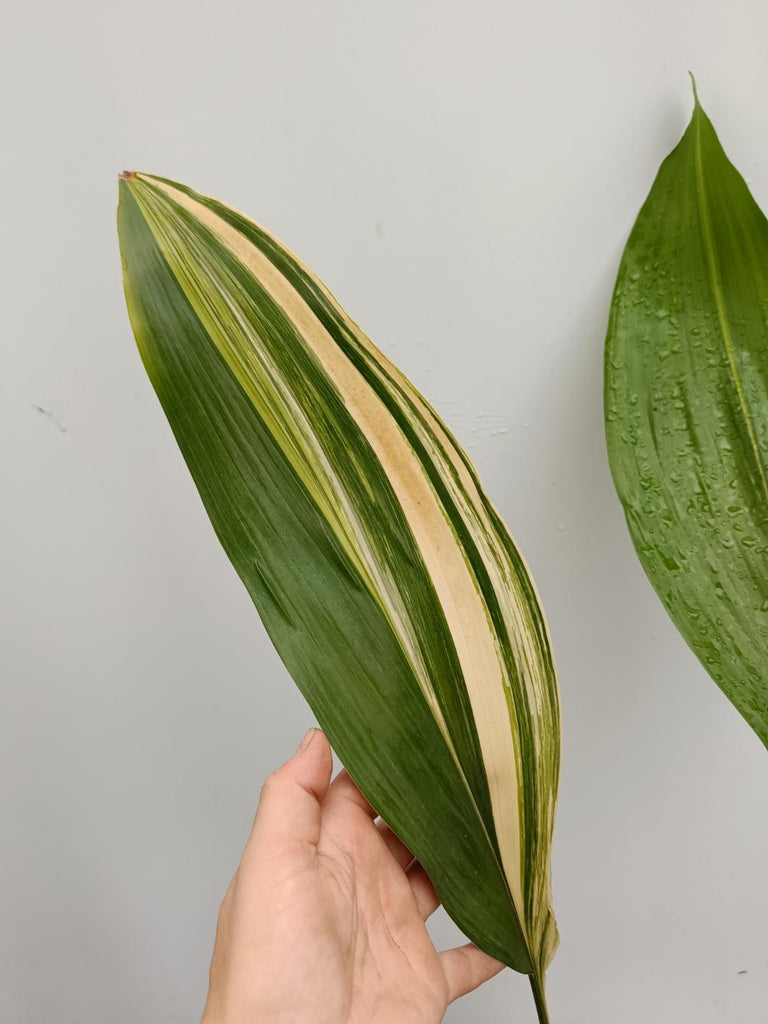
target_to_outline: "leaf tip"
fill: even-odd
[[[691,81],[693,93],[695,107],[699,109],[700,105],[698,94],[696,80],[693,72],[689,70],[688,74],[689,74]]]
[[[123,170],[118,176],[119,181],[129,181],[133,179],[137,176],[138,172],[134,171]]]

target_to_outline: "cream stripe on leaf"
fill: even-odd
[[[351,321],[320,282],[273,237],[234,210],[164,179],[132,174],[122,179],[119,222],[128,308],[142,357],[220,540],[248,589],[279,652],[356,782],[427,868],[449,913],[475,943],[531,977],[543,1020],[543,976],[557,942],[550,892],[549,860],[559,768],[558,698],[548,633],[529,572],[461,449],[419,394]]]

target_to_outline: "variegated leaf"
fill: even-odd
[[[543,976],[558,941],[551,905],[549,864],[559,767],[558,695],[547,629],[528,570],[465,454],[427,402],[356,326],[315,276],[275,238],[233,209],[172,182],[142,173],[122,176],[119,224],[127,304],[142,358],[220,540],[251,595],[284,662],[358,786],[424,865],[449,913],[476,944],[531,977],[541,1018],[545,1019]]]

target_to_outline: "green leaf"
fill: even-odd
[[[740,174],[726,157],[711,122],[695,97],[695,110],[683,138],[663,163],[629,238],[616,282],[606,346],[605,379],[606,432],[611,470],[637,553],[651,582],[679,630],[717,684],[768,746],[768,224]]]
[[[310,271],[272,236],[234,210],[165,179],[133,173],[121,178],[118,221],[128,308],[142,358],[219,539],[245,584],[280,655],[356,783],[426,868],[449,914],[478,946],[531,977],[543,1021],[543,974],[558,943],[550,892],[549,860],[559,768],[559,701],[547,630],[527,568],[460,446],[412,385],[370,342]]]

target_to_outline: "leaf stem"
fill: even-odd
[[[550,1019],[548,1009],[546,1002],[543,978],[534,973],[529,976],[529,977],[537,1012],[539,1024],[550,1024]]]

